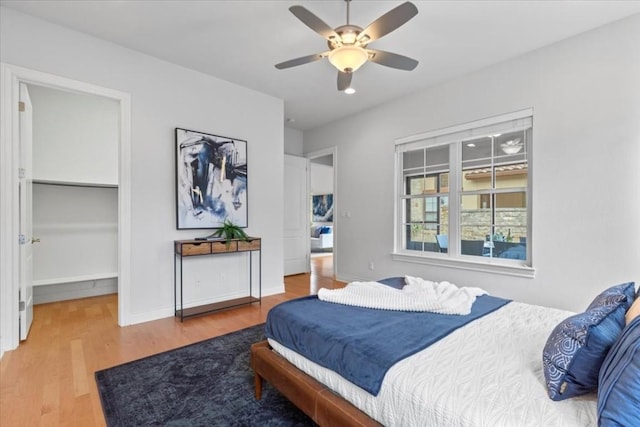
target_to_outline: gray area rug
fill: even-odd
[[[269,384],[264,383],[262,399],[258,401],[254,398],[253,373],[250,367],[250,345],[264,339],[264,325],[257,325],[246,329],[96,372],[95,376],[107,425],[112,426],[309,426],[316,425]]]

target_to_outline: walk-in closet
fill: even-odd
[[[117,292],[118,252],[118,178],[119,106],[118,101],[100,96],[78,93],[29,84],[28,89],[33,109],[32,126],[32,150],[33,202],[32,206],[33,236],[33,272],[34,300],[36,304]]]

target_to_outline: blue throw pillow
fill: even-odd
[[[600,427],[607,427],[640,426],[640,316],[638,316],[628,324],[604,361],[599,376],[598,402],[597,409]]]
[[[614,304],[618,304],[623,296],[626,298],[624,302],[627,309],[629,308],[634,301],[635,297],[635,283],[633,282],[626,283],[610,287],[598,295],[587,308],[587,310],[604,305]]]
[[[583,313],[571,316],[555,327],[547,341],[543,351],[543,367],[549,397],[553,400],[561,400],[595,391],[597,387],[599,370],[609,350],[618,338],[624,326],[624,316],[627,308],[626,301],[626,296],[622,295],[615,303],[592,308]]]

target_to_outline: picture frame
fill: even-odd
[[[179,128],[175,128],[176,190],[176,229],[220,229],[226,220],[242,228],[248,227],[248,195],[247,141],[239,139]]]
[[[333,222],[333,194],[325,194],[321,195],[312,195],[312,220],[315,222]]]

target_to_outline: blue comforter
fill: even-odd
[[[510,301],[485,294],[477,298],[469,315],[448,315],[420,312],[407,312],[370,309],[330,303],[318,300],[316,296],[309,296],[281,303],[269,311],[265,328],[266,336],[320,365],[336,372],[346,379],[374,395],[378,394],[385,374],[395,363],[425,348],[464,325],[498,309]]]

